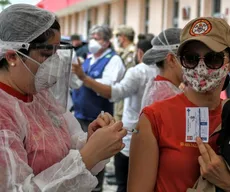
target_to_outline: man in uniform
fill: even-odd
[[[120,25],[114,33],[115,37],[115,42],[117,42],[118,49],[117,51],[119,55],[120,55],[127,70],[127,69],[136,65],[135,61],[135,57],[136,47],[133,41],[134,41],[135,33],[132,27],[127,26],[123,25]],[[116,103],[115,102],[114,109],[114,116],[116,120],[120,120],[122,119],[123,109],[123,100]]]

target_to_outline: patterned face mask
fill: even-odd
[[[221,68],[217,69],[209,69],[205,64],[203,60],[200,60],[199,63],[195,69],[189,69],[182,67],[183,71],[183,78],[186,83],[196,91],[198,92],[202,92],[202,93],[211,91],[220,85],[222,80],[225,78],[228,73],[228,69],[229,63],[228,64],[224,64]]]

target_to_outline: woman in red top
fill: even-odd
[[[157,192],[184,192],[189,188],[193,187],[200,174],[207,180],[225,191],[230,191],[230,173],[221,157],[216,154],[216,139],[217,135],[209,138],[208,144],[204,144],[200,138],[191,136],[186,137],[186,132],[194,127],[187,127],[186,122],[191,122],[186,111],[187,106],[193,110],[197,109],[202,110],[207,109],[206,118],[209,123],[206,130],[207,137],[211,135],[221,123],[221,106],[220,93],[229,70],[229,65],[230,27],[224,20],[216,18],[198,18],[188,23],[182,31],[181,38],[181,44],[179,48],[178,53],[183,69],[183,77],[188,86],[185,88],[184,93],[163,101],[154,103],[154,104],[144,109],[139,121],[137,128],[139,133],[133,135],[131,143],[130,164],[128,191],[133,192],[137,192],[141,191],[148,192],[152,191]],[[190,139],[195,140],[194,142],[189,142]]]

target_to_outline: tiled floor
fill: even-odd
[[[103,192],[116,192],[116,188],[118,187],[112,185],[108,185],[105,183],[104,185]]]

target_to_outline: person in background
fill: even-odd
[[[181,84],[182,80],[182,72],[181,65],[179,65],[177,60],[175,57],[180,41],[180,35],[181,29],[177,28],[170,28],[163,31],[157,36],[152,40],[152,48],[146,52],[143,58],[143,63],[150,65],[154,65],[157,69],[158,73],[157,77],[155,77],[149,81],[144,92],[142,100],[142,110],[146,106],[150,105],[156,101],[162,100],[177,95],[175,94],[181,93],[181,89],[179,89],[179,85]]]
[[[151,33],[148,33],[144,36],[146,36],[146,39],[151,41],[155,36],[155,35]]]
[[[127,70],[131,67],[132,67],[136,65],[135,61],[135,57],[136,47],[134,43],[135,32],[134,32],[133,28],[125,25],[121,25],[114,31],[115,39],[115,46],[117,43],[119,50],[118,48],[118,53],[121,57],[124,63],[126,70]],[[114,116],[116,120],[120,120],[122,119],[123,109],[123,100],[120,101],[115,103],[114,108]]]
[[[136,54],[134,56],[134,60],[136,64],[137,64],[141,63],[142,62],[142,58],[144,54],[148,49],[146,51],[142,51],[145,49],[141,48],[140,48],[141,44],[145,42],[148,42],[148,45],[151,44],[151,40],[154,38],[150,39],[149,40],[150,36],[147,34],[139,34],[138,37],[138,42],[140,45],[137,45],[136,48]],[[141,61],[140,63],[140,58],[139,60],[140,56],[138,55],[141,55]],[[151,47],[150,45],[149,50]]]
[[[0,14],[0,108],[0,172],[0,191],[13,191],[17,192],[26,191],[34,191],[38,192],[42,191],[51,192],[59,191],[66,192],[91,192],[96,186],[98,182],[95,176],[104,166],[107,161],[102,161],[114,155],[121,150],[124,146],[121,140],[126,134],[126,130],[122,128],[122,122],[115,123],[114,118],[107,113],[99,115],[89,126],[89,130],[88,134],[83,132],[79,123],[70,112],[66,112],[66,99],[55,99],[56,93],[62,92],[67,94],[72,57],[72,46],[64,45],[59,44],[61,37],[59,24],[55,14],[35,6],[24,4],[14,4],[3,10]]]
[[[152,66],[146,65],[142,62],[142,58],[145,52],[151,48],[151,41],[143,38],[137,42],[137,50],[136,54],[138,62],[138,65],[135,66],[128,69],[123,79],[119,82],[111,86],[100,83],[85,74],[80,65],[73,65],[72,68],[73,72],[78,75],[78,77],[82,79],[85,86],[91,89],[100,95],[111,100],[112,102],[124,99],[124,107],[122,119],[123,125],[129,132],[129,135],[123,140],[126,146],[122,152],[115,156],[115,169],[116,181],[118,185],[117,192],[127,192],[128,165],[129,167],[129,148],[132,131],[135,127],[137,123],[139,115],[141,105],[141,101],[144,89],[146,84],[150,78],[156,76],[156,70]]]
[[[133,135],[131,143],[130,164],[128,187],[128,191],[132,192],[147,191],[153,191],[157,192],[161,191],[170,192],[187,191],[188,188],[192,188],[201,174],[202,180],[206,180],[224,191],[230,191],[230,172],[222,157],[217,155],[217,146],[216,141],[218,136],[221,119],[222,105],[220,95],[230,68],[229,66],[230,56],[229,45],[230,47],[230,27],[226,21],[220,18],[206,17],[202,17],[191,20],[182,30],[180,40],[180,44],[177,54],[182,66],[183,74],[183,79],[186,84],[184,92],[168,99],[154,103],[143,109],[137,126],[138,134]],[[202,127],[203,132],[199,134],[195,134],[194,126],[190,126],[193,120],[200,121],[197,115],[200,112],[202,116],[202,120],[207,126]],[[189,132],[193,129],[193,133]]]
[[[112,85],[121,80],[125,72],[125,68],[121,59],[115,52],[112,47],[110,40],[112,36],[111,30],[108,26],[104,25],[96,25],[91,28],[89,35],[89,39],[90,39],[88,47],[91,54],[83,63],[82,65],[84,73],[85,74],[92,79],[97,82],[108,85]],[[82,127],[85,132],[87,132],[89,124],[103,111],[113,114],[113,104],[107,99],[98,94],[94,91],[88,88],[84,83],[86,76],[77,76],[81,81],[81,87],[76,87],[72,92],[72,97],[74,105],[74,115],[78,120]],[[96,191],[102,191],[102,187],[104,175],[104,170],[98,176],[99,183],[95,190]]]
[[[81,35],[75,34],[71,36],[71,41],[75,51],[74,56],[82,58],[84,60],[86,59],[89,52],[88,47],[88,43],[83,41],[82,42],[82,37],[80,36]]]

